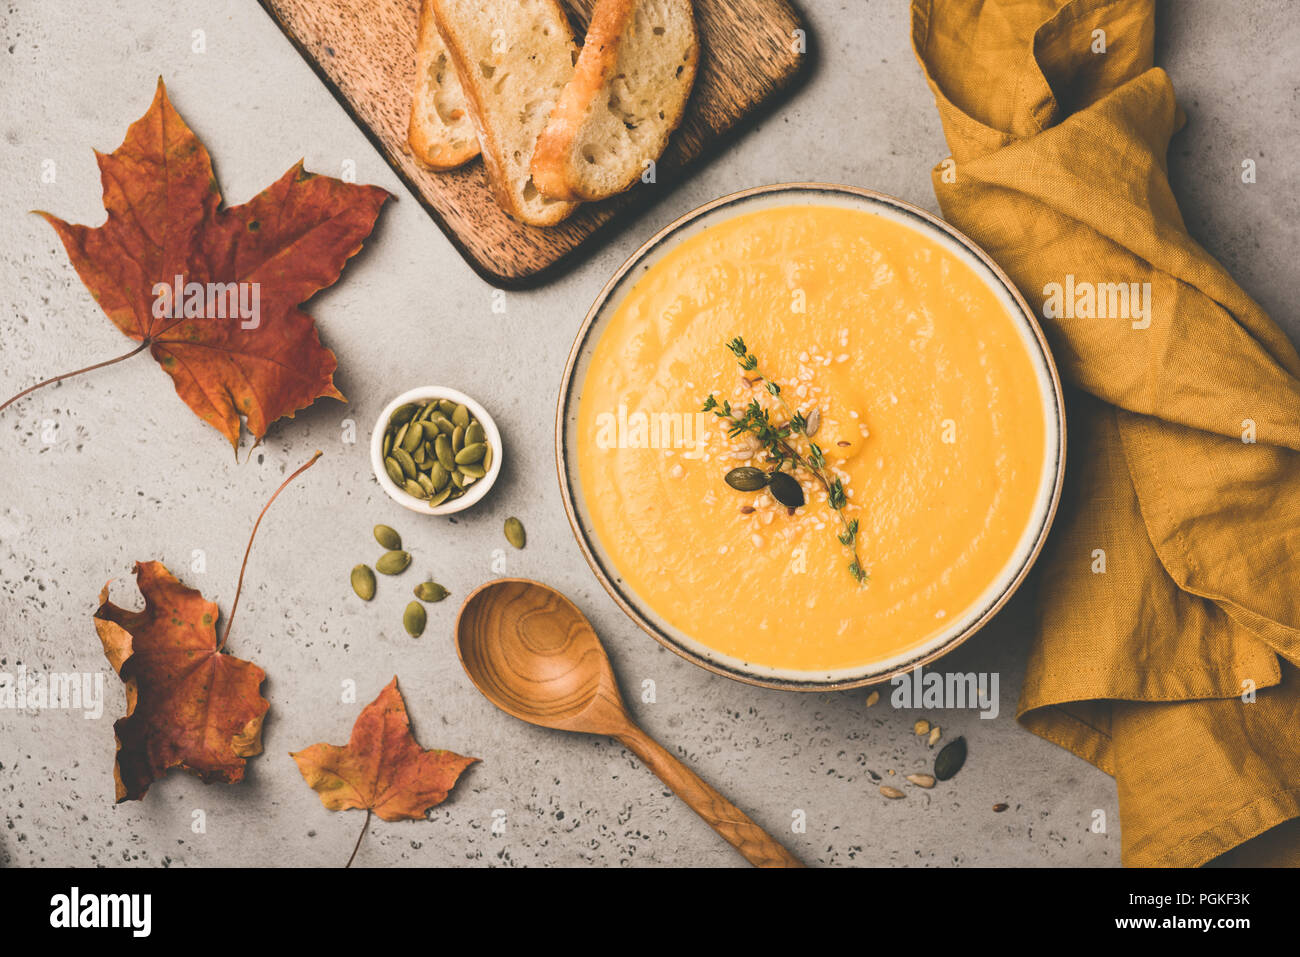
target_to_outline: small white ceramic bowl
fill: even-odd
[[[503,449],[499,431],[493,419],[483,406],[471,397],[453,389],[437,386],[424,386],[409,390],[397,396],[381,412],[372,431],[370,451],[373,472],[379,484],[392,499],[409,510],[430,515],[450,515],[469,508],[484,498],[495,482],[501,470],[503,459]],[[436,506],[429,506],[426,502],[411,495],[392,481],[384,467],[383,438],[388,421],[398,408],[409,403],[427,401],[431,399],[446,399],[466,406],[483,427],[493,454],[492,464],[486,475],[472,484],[465,494]]]

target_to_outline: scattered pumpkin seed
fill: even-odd
[[[403,615],[403,624],[406,631],[413,637],[417,638],[421,636],[427,624],[427,614],[423,606],[417,601],[412,601],[407,605]]]
[[[504,528],[504,533],[507,540],[511,545],[517,549],[524,549],[526,542],[526,535],[524,527],[520,520],[514,517],[510,517],[505,521]]]
[[[445,587],[438,583],[431,581],[426,581],[415,587],[414,591],[415,597],[423,601],[433,603],[439,602],[445,599],[450,593]]]
[[[389,526],[382,524],[376,524],[373,529],[373,534],[377,542],[386,550],[401,550],[401,538],[399,533],[394,529]]]
[[[368,602],[374,598],[376,587],[376,580],[371,569],[366,564],[359,564],[352,569],[350,577],[352,587],[355,593],[363,600]]]
[[[953,777],[963,766],[967,753],[966,743],[963,737],[958,737],[941,749],[936,758],[934,772],[936,778],[941,781],[945,781]]]
[[[914,734],[919,735],[925,735],[929,733],[930,729],[930,724],[928,720],[924,719],[918,719],[913,725]]]
[[[934,788],[937,779],[932,775],[921,773],[915,774],[910,774],[906,776],[907,780],[919,787],[926,789]]]
[[[376,563],[375,570],[386,575],[397,575],[404,571],[412,559],[408,552],[400,550],[390,550],[380,557]]]
[[[727,484],[738,491],[756,491],[767,486],[769,481],[769,475],[762,470],[751,466],[741,466],[730,470],[724,478]]]
[[[805,498],[803,489],[795,478],[786,472],[778,472],[771,474],[768,483],[770,492],[779,503],[791,508],[797,508],[805,505]]]
[[[883,784],[879,786],[879,791],[883,796],[892,800],[906,798],[904,792],[891,786]]]

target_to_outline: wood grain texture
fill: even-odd
[[[269,13],[472,266],[490,283],[507,287],[535,284],[581,247],[620,212],[653,199],[680,180],[688,166],[716,148],[748,118],[794,81],[808,56],[796,52],[792,33],[803,24],[786,0],[695,0],[701,46],[700,68],[686,113],[659,163],[655,184],[638,184],[627,194],[580,207],[567,221],[550,228],[528,227],[510,218],[493,201],[480,158],[453,172],[432,172],[412,158],[406,139],[412,89],[419,0],[258,0]],[[583,36],[594,0],[563,0],[579,37]]]
[[[613,736],[640,757],[653,772],[751,864],[763,867],[801,867],[798,860],[745,814],[632,722],[628,715],[602,644],[584,616],[567,598],[547,586],[524,579],[503,579],[483,585],[467,598],[457,619],[455,635],[458,656],[473,683],[492,703],[514,717],[547,728]]]

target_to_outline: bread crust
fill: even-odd
[[[510,215],[525,224],[537,226],[553,226],[568,217],[576,207],[577,203],[557,203],[540,216],[532,215],[518,204],[510,187],[502,154],[504,147],[494,129],[484,122],[484,107],[481,96],[481,89],[474,75],[472,65],[465,60],[465,52],[469,44],[450,24],[445,5],[448,0],[429,0],[436,26],[445,43],[460,78],[476,131],[490,186],[497,203]],[[553,8],[556,20],[568,34],[568,42],[572,47],[575,43],[567,16],[556,0],[541,0]]]
[[[442,41],[437,29],[432,8],[432,0],[422,0],[419,15],[416,64],[416,82],[408,127],[408,144],[415,159],[424,166],[439,171],[445,171],[459,167],[479,154],[479,149],[473,141],[459,150],[445,140],[428,135],[423,122],[423,92],[426,88],[425,77],[433,55],[432,44],[436,41],[441,47]]]
[[[573,77],[562,93],[538,141],[531,164],[534,183],[543,194],[554,199],[570,201],[595,201],[625,191],[634,185],[640,174],[636,169],[612,191],[589,191],[575,174],[571,161],[575,144],[592,103],[607,85],[617,65],[622,41],[639,0],[598,0]],[[699,40],[692,1],[685,0],[689,13],[691,35],[687,58],[683,63],[687,73],[683,97],[666,108],[667,121],[651,158],[657,159],[683,118],[698,67]]]

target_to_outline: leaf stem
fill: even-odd
[[[249,555],[260,524],[267,511],[278,496],[294,479],[313,465],[322,454],[318,449],[309,461],[300,467],[284,480],[270,497],[259,514],[250,536],[241,567],[234,599],[230,613],[226,620],[225,628],[220,641],[215,650],[219,653],[226,644],[238,605]]]
[[[351,854],[344,869],[351,867],[364,837],[367,831],[371,819],[372,811],[368,807],[363,827]]]
[[[114,364],[121,362],[138,354],[147,348],[152,344],[152,339],[146,338],[139,346],[120,356],[44,380],[33,385],[13,396],[0,405],[0,411],[42,387]]]

